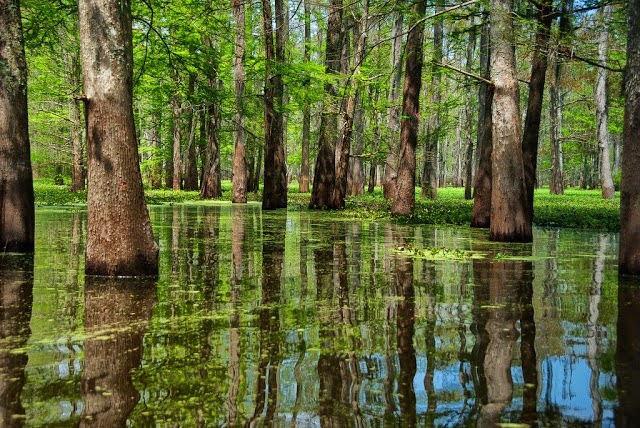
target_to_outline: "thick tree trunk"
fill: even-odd
[[[130,4],[114,1],[102,2],[94,0],[84,0],[79,2],[79,23],[86,104],[88,172],[87,216],[87,236],[85,268],[86,275],[130,276],[158,274],[158,247],[154,240],[142,186],[132,105],[133,54]]]
[[[335,179],[335,152],[337,144],[337,127],[339,106],[337,105],[338,89],[334,83],[328,80],[325,84],[325,94],[323,110],[320,124],[317,160],[314,171],[314,180],[309,208],[332,208],[331,204]],[[342,48],[342,0],[331,0],[330,10],[327,29],[327,37],[325,53],[326,74],[335,74],[339,73]]]
[[[627,61],[625,89],[625,104],[623,137],[622,170],[620,221],[621,227],[620,231],[619,272],[623,274],[640,275],[640,173],[640,110],[640,0],[629,0],[628,12]]]
[[[492,127],[492,110],[494,87],[485,82],[481,82],[479,90],[479,106],[477,140],[477,150],[478,166],[474,181],[474,201],[471,227],[478,228],[488,228],[490,224],[491,208],[492,176],[492,168],[491,163],[493,147]],[[485,11],[483,19],[484,22],[481,37],[480,60],[483,77],[490,78],[489,66],[491,53],[488,15]]]
[[[433,57],[432,76],[432,88],[431,107],[432,111],[429,116],[427,139],[425,147],[425,155],[422,178],[421,196],[433,199],[437,199],[439,154],[438,156],[441,132],[440,106],[442,99],[441,78],[440,68],[434,64],[442,62],[444,51],[444,24],[442,18],[436,18],[434,25]],[[436,13],[441,12],[444,8],[444,0],[436,0]]]
[[[518,82],[516,72],[512,4],[510,0],[491,0],[491,39],[492,43],[491,62],[491,74],[494,85],[494,93],[492,110],[493,122],[492,181],[491,204],[490,239],[495,241],[518,242],[530,242],[532,238],[531,224],[528,220],[526,209],[526,195],[522,154],[520,116],[518,102]]]
[[[529,87],[529,93],[522,145],[527,203],[526,210],[529,222],[532,223],[533,217],[533,211],[534,193],[536,182],[537,161],[542,108],[548,57],[550,31],[552,22],[551,5],[548,1],[544,1],[538,5],[537,29],[534,50],[532,57],[531,73]]]
[[[392,204],[391,213],[395,215],[409,215],[413,213],[415,204],[416,147],[418,136],[419,99],[422,78],[424,21],[419,20],[425,15],[426,7],[426,0],[418,0],[414,5],[409,26],[411,30],[407,37],[405,75],[403,90],[403,105],[400,142],[400,154],[398,166],[398,174],[396,190],[396,196]]]
[[[0,188],[0,252],[32,252],[34,248],[34,200],[28,128],[27,93],[27,68],[22,31],[19,0],[4,0],[0,8]]]
[[[387,154],[383,182],[383,194],[385,199],[394,200],[395,196],[397,175],[397,161],[399,153],[400,116],[401,106],[397,105],[400,93],[401,85],[403,52],[402,47],[403,12],[396,12],[394,22],[392,37],[393,42],[392,47],[390,61],[392,72],[390,79],[390,85],[387,99],[390,107],[387,125],[389,150]]]
[[[244,63],[245,61],[246,39],[245,32],[245,13],[246,7],[244,2],[240,0],[233,0],[233,7],[234,17],[236,24],[234,58],[234,80],[235,102],[236,111],[234,117],[234,155],[232,189],[232,202],[237,203],[247,203],[247,171],[246,152],[245,115],[244,103],[245,93],[246,79]]]
[[[264,163],[264,185],[262,205],[263,209],[270,209],[285,208],[287,204],[287,194],[288,188],[283,136],[283,114],[282,109],[283,95],[282,66],[284,65],[285,33],[284,25],[285,21],[283,0],[275,0],[275,18],[276,24],[275,39],[275,49],[274,43],[271,4],[268,0],[262,0],[262,5],[264,36],[265,40],[265,78],[264,101],[265,122],[264,127],[265,132]]]
[[[600,180],[602,191],[602,197],[605,199],[612,199],[616,196],[612,178],[609,146],[608,117],[607,72],[606,68],[609,37],[609,29],[612,11],[612,5],[608,4],[603,7],[602,14],[603,23],[600,33],[598,45],[598,61],[601,67],[597,68],[597,76],[595,92],[596,116],[596,130],[600,156]]]
[[[306,102],[303,111],[302,135],[301,148],[302,153],[301,166],[301,170],[299,178],[299,192],[304,193],[309,192],[310,171],[309,158],[309,151],[311,124],[311,108]],[[304,0],[304,12],[305,16],[304,37],[304,55],[305,63],[309,64],[310,60],[311,28],[311,9],[310,0]]]

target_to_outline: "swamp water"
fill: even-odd
[[[259,205],[196,204],[149,207],[160,251],[160,277],[156,280],[109,280],[83,277],[85,211],[69,208],[38,208],[35,258],[0,256],[0,416],[7,425],[46,426],[406,426],[491,426],[496,423],[529,423],[542,426],[637,423],[640,412],[640,288],[617,282],[617,234],[535,229],[533,245],[488,243],[488,233],[463,227],[403,226],[385,222],[335,219],[327,212],[286,211],[262,212]]]

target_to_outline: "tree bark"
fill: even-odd
[[[522,147],[525,178],[525,184],[527,201],[526,210],[529,223],[533,222],[533,213],[534,193],[536,182],[537,161],[542,108],[546,74],[548,62],[548,55],[550,32],[552,21],[551,11],[552,5],[546,0],[538,4],[537,31],[536,31],[534,51],[532,55],[532,61],[527,110],[524,128]]]
[[[493,125],[492,180],[490,231],[490,239],[495,241],[518,242],[530,242],[532,238],[531,224],[528,220],[526,209],[526,194],[522,153],[520,116],[518,102],[518,82],[516,72],[512,4],[510,0],[491,0],[490,4],[491,8],[490,29],[492,45],[491,60],[491,74],[494,85],[494,93],[492,109]]]
[[[181,126],[181,121],[182,105],[181,98],[179,93],[177,72],[176,72],[174,92],[171,99],[171,103],[173,116],[173,171],[172,190],[181,190],[182,186],[182,173],[181,150],[181,141],[182,137]]]
[[[234,117],[234,154],[233,169],[232,192],[232,202],[237,203],[247,203],[247,172],[246,151],[245,116],[244,101],[245,95],[246,77],[244,64],[245,60],[246,41],[245,30],[245,13],[246,7],[244,1],[240,0],[233,0],[233,7],[234,17],[236,24],[234,58],[234,77],[235,103],[236,111]]]
[[[79,4],[79,23],[86,104],[85,109],[87,133],[88,177],[87,212],[87,238],[85,262],[85,274],[90,275],[124,276],[158,275],[158,247],[154,240],[143,191],[132,106],[133,54],[130,3],[111,1],[82,0]]]
[[[403,90],[403,105],[400,142],[400,151],[396,195],[391,207],[391,213],[395,215],[409,215],[413,213],[415,204],[415,188],[416,158],[415,153],[418,135],[419,98],[422,79],[424,21],[419,21],[426,13],[426,0],[419,0],[414,3],[409,26],[411,29],[407,37],[405,75]]]
[[[441,81],[441,75],[440,68],[434,64],[442,63],[444,51],[444,26],[442,18],[438,16],[434,23],[434,44],[432,72],[432,90],[431,107],[432,111],[429,116],[427,139],[425,147],[425,155],[422,178],[422,185],[421,196],[436,200],[438,196],[437,190],[438,186],[438,152],[440,141],[441,131],[440,106],[442,98]],[[444,0],[436,0],[436,13],[441,12],[444,8]]]
[[[394,200],[396,191],[397,169],[398,168],[397,161],[399,153],[400,115],[401,108],[398,103],[402,73],[402,63],[403,57],[402,42],[403,12],[397,11],[395,15],[392,37],[393,42],[391,51],[390,62],[392,69],[392,73],[390,78],[389,91],[387,99],[390,107],[387,125],[388,133],[388,140],[389,148],[387,154],[383,180],[383,194],[385,199]]]
[[[190,125],[189,129],[189,134],[186,152],[184,172],[183,190],[194,191],[199,189],[198,182],[197,160],[196,145],[196,130],[198,127],[198,116],[194,110],[193,104],[190,107],[191,111],[189,119]]]
[[[357,81],[358,77],[361,73],[360,66],[364,59],[366,44],[368,22],[369,0],[364,0],[364,8],[360,22],[354,26],[354,38],[357,38],[357,44],[354,56],[354,65],[351,74],[356,86],[355,93],[348,96],[346,102],[346,108],[344,114],[344,120],[342,128],[342,140],[336,161],[336,171],[335,184],[332,199],[332,208],[341,209],[345,207],[345,199],[347,192],[347,184],[349,172],[351,145],[355,113],[361,96],[361,84]]]
[[[601,67],[597,68],[597,76],[595,92],[596,116],[596,130],[600,156],[600,180],[602,191],[602,197],[605,199],[613,199],[615,196],[615,190],[612,177],[609,147],[608,116],[607,73],[606,68],[609,37],[609,32],[612,10],[612,5],[607,3],[602,10],[602,15],[603,23],[599,34],[598,51],[598,61]]]
[[[219,103],[214,99],[209,103],[208,110],[208,116],[209,125],[208,130],[204,169],[200,192],[200,197],[209,199],[218,198],[222,195],[221,182],[220,153],[219,131],[220,117],[221,115]],[[215,96],[221,89],[222,84],[218,77],[218,64],[215,49],[211,37],[207,37],[206,44],[209,48],[210,56],[208,60],[209,72],[208,83],[211,94]]]
[[[627,59],[625,89],[625,105],[623,135],[621,198],[620,219],[619,272],[623,274],[640,275],[640,175],[637,171],[640,171],[640,0],[629,0],[628,12]]]
[[[465,199],[468,200],[472,199],[472,181],[474,172],[473,167],[474,163],[473,156],[472,123],[472,113],[471,92],[469,89],[466,93],[465,118],[465,135],[467,140],[465,164],[465,180],[464,184],[465,190]],[[469,36],[466,54],[466,71],[470,74],[473,70],[473,58],[476,42],[476,33],[475,20],[473,16],[470,17],[470,27]]]
[[[319,132],[318,152],[315,166],[312,192],[309,208],[332,208],[331,204],[335,179],[335,152],[337,144],[337,126],[339,105],[337,101],[338,87],[329,80],[325,84],[325,97]],[[339,73],[342,48],[342,0],[331,0],[327,31],[327,36],[325,54],[326,73],[332,75]]]
[[[262,0],[263,26],[265,42],[265,78],[264,99],[265,129],[264,164],[264,184],[262,208],[267,209],[285,208],[287,204],[287,194],[288,188],[283,136],[283,114],[282,110],[283,94],[282,68],[284,64],[285,34],[284,24],[285,20],[283,0],[275,0],[275,19],[276,23],[275,38],[275,49],[274,44],[271,3],[267,0]]]
[[[299,192],[304,193],[309,193],[310,168],[309,161],[309,151],[311,124],[311,110],[308,102],[304,104],[303,111],[302,135],[301,148],[302,152],[301,169],[299,180]],[[310,62],[311,29],[311,9],[310,0],[304,0],[304,15],[305,19],[304,30],[304,59],[307,64]],[[307,82],[304,86],[308,86]]]
[[[479,102],[477,144],[477,150],[478,166],[474,181],[474,202],[471,223],[471,227],[478,228],[486,228],[490,227],[492,180],[492,168],[491,163],[493,147],[492,126],[492,108],[494,87],[485,82],[481,82],[479,90]],[[483,24],[481,36],[480,63],[483,75],[487,80],[491,77],[489,68],[491,53],[488,12],[483,12]]]
[[[0,252],[32,252],[34,248],[34,200],[28,128],[27,89],[27,67],[24,48],[19,0],[4,0],[0,8]]]

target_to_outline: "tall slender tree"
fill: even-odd
[[[79,24],[85,95],[88,167],[87,220],[87,235],[85,272],[90,275],[127,276],[144,275],[154,275],[158,273],[158,247],[154,240],[150,221],[144,197],[140,170],[132,104],[133,61],[131,4],[126,1],[111,0],[107,1],[81,0],[79,4]]]
[[[623,274],[640,275],[640,175],[637,171],[640,171],[640,0],[630,0],[628,6],[627,64],[626,68],[624,121],[623,138],[620,224],[619,263],[619,272]]]
[[[232,192],[232,202],[237,203],[247,203],[247,170],[246,153],[245,112],[244,105],[246,80],[245,65],[246,38],[245,31],[245,14],[246,6],[244,0],[233,0],[232,2],[234,17],[236,25],[235,36],[234,61],[233,65],[234,71],[235,107],[236,111],[234,115],[234,154],[233,169]]]
[[[309,158],[309,149],[311,125],[311,109],[308,103],[305,103],[303,110],[302,136],[301,147],[301,167],[299,181],[299,192],[304,193],[309,192],[310,171]],[[310,0],[303,0],[304,4],[304,60],[306,64],[310,63],[311,31],[311,9]],[[306,81],[305,86],[310,85]]]
[[[325,83],[325,94],[323,110],[321,117],[317,159],[315,164],[313,185],[310,203],[310,208],[332,208],[331,203],[335,181],[335,152],[337,144],[337,128],[339,107],[337,102],[338,88],[332,75]],[[342,40],[342,15],[343,9],[342,0],[331,0],[330,6],[325,53],[326,74],[335,75],[339,73],[341,64]]]
[[[410,30],[407,37],[405,75],[403,90],[403,103],[400,142],[400,153],[398,167],[398,174],[395,198],[392,203],[391,212],[395,215],[409,215],[413,213],[415,204],[416,147],[418,138],[419,98],[422,78],[423,52],[424,17],[426,10],[426,0],[416,0],[413,6],[409,26]]]
[[[0,0],[0,252],[32,252],[34,248],[34,200],[28,128],[27,93],[27,70],[22,29],[20,4],[19,0]]]
[[[265,44],[265,85],[264,94],[265,136],[264,159],[264,188],[262,205],[263,209],[270,209],[283,208],[287,206],[287,193],[288,189],[286,165],[284,146],[283,112],[282,110],[284,90],[282,76],[285,59],[285,19],[284,0],[275,0],[275,48],[274,43],[273,19],[270,0],[262,0],[263,25]]]
[[[526,195],[522,152],[518,86],[515,60],[513,10],[512,0],[490,0],[491,9],[490,28],[492,45],[491,60],[491,75],[494,86],[492,113],[493,123],[492,180],[490,228],[490,239],[495,241],[522,242],[530,242],[532,238],[532,231],[526,210]]]
[[[220,149],[220,144],[218,132],[221,118],[220,106],[217,98],[221,89],[222,83],[219,77],[216,47],[210,35],[205,38],[205,45],[208,49],[209,53],[207,61],[207,74],[208,86],[211,98],[208,103],[208,121],[207,142],[205,152],[205,161],[203,167],[203,177],[201,182],[200,197],[209,199],[218,198],[222,195],[221,182]]]
[[[600,155],[600,177],[602,196],[605,199],[611,199],[615,197],[615,190],[612,177],[610,155],[609,150],[608,111],[607,80],[607,71],[606,69],[609,38],[609,32],[612,10],[612,4],[607,4],[602,9],[602,26],[599,37],[598,46],[598,61],[600,66],[597,70],[597,75],[595,93],[596,115],[596,131]]]

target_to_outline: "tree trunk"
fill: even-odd
[[[623,138],[620,222],[621,224],[619,249],[619,272],[623,274],[640,275],[640,173],[640,110],[640,0],[629,0],[628,12],[627,59],[625,90],[625,104]]]
[[[362,103],[362,91],[358,90],[355,101],[354,126],[354,134],[353,138],[354,144],[353,151],[353,155],[350,160],[349,177],[347,195],[354,196],[363,195],[364,191],[365,175],[362,156],[364,143],[364,136],[365,124],[364,107]]]
[[[421,196],[436,200],[438,197],[437,191],[438,185],[438,150],[440,142],[441,130],[440,106],[442,98],[441,81],[441,75],[440,68],[434,64],[442,62],[444,51],[444,26],[442,18],[438,16],[434,23],[434,44],[432,72],[432,91],[431,107],[432,111],[429,116],[427,139],[425,147],[425,155],[422,178],[422,185]],[[444,8],[444,0],[436,0],[436,13],[441,12]]]
[[[419,0],[414,5],[409,25],[411,29],[407,37],[405,75],[403,90],[403,105],[400,142],[400,153],[398,167],[398,174],[396,190],[396,197],[393,201],[390,212],[395,215],[408,215],[413,214],[415,203],[416,148],[418,135],[419,98],[422,79],[424,21],[419,21],[426,13],[426,0]]]
[[[234,17],[236,24],[234,58],[234,77],[235,103],[236,111],[234,117],[234,155],[232,189],[232,202],[237,203],[247,203],[247,171],[246,152],[245,115],[244,103],[245,93],[246,79],[244,63],[245,61],[246,39],[245,34],[245,13],[246,7],[244,2],[240,0],[233,0],[233,7]]]
[[[394,22],[392,37],[393,41],[390,60],[392,71],[388,96],[389,110],[388,123],[387,121],[389,150],[387,154],[383,182],[383,194],[385,199],[394,200],[395,196],[397,175],[397,161],[399,153],[400,115],[401,108],[398,103],[402,73],[402,61],[403,57],[402,42],[403,12],[396,12]]]
[[[309,208],[331,208],[331,201],[335,179],[335,151],[337,143],[337,126],[339,105],[337,105],[338,87],[329,80],[325,84],[325,94],[323,110],[321,117],[317,159],[314,171],[314,180]],[[342,0],[331,0],[330,10],[327,29],[326,52],[326,73],[331,75],[339,73],[342,48]]]
[[[87,211],[87,237],[85,263],[85,274],[90,275],[125,276],[158,275],[158,247],[154,240],[143,192],[132,104],[133,54],[130,4],[115,1],[101,2],[94,0],[81,0],[79,4],[79,26],[86,101],[85,108],[87,136],[88,176]]]
[[[264,166],[264,185],[262,205],[263,209],[270,209],[283,208],[287,206],[287,192],[288,188],[283,136],[283,116],[282,109],[283,93],[282,68],[284,64],[285,34],[284,24],[285,20],[283,0],[275,0],[275,19],[276,23],[275,42],[275,49],[274,43],[271,4],[268,0],[262,0],[262,5],[264,36],[265,40],[265,80],[264,97],[265,129]]]
[[[473,167],[474,163],[473,158],[472,121],[472,103],[471,90],[466,90],[465,95],[466,99],[465,104],[465,135],[467,140],[465,164],[465,180],[464,184],[465,190],[465,199],[468,200],[472,199],[472,181],[474,172]],[[473,58],[476,42],[476,35],[475,20],[473,16],[470,17],[470,25],[469,38],[467,46],[466,59],[466,71],[470,74],[473,70]]]
[[[479,106],[477,140],[477,148],[478,168],[475,175],[473,212],[471,222],[471,227],[478,228],[486,228],[490,227],[492,179],[492,172],[491,161],[493,148],[492,125],[492,110],[494,87],[485,82],[481,82],[479,90]],[[491,54],[489,25],[487,12],[483,12],[483,24],[481,36],[480,61],[483,77],[490,78],[489,66]]]
[[[198,127],[198,116],[194,110],[193,104],[191,107],[190,120],[190,128],[186,153],[183,187],[183,190],[194,191],[199,189],[198,182],[197,162],[196,143],[196,130]]]
[[[609,37],[609,29],[612,11],[612,5],[608,4],[603,7],[602,13],[603,25],[600,31],[598,46],[598,61],[601,67],[597,67],[597,76],[595,92],[596,118],[596,130],[600,156],[600,179],[602,191],[602,197],[605,199],[613,199],[615,196],[615,190],[612,177],[609,147],[608,116],[607,75],[607,70],[604,68],[607,64],[607,56]]]
[[[552,22],[551,9],[551,3],[544,1],[538,5],[537,29],[534,50],[532,57],[531,73],[529,87],[529,94],[522,146],[525,177],[525,184],[527,201],[526,210],[529,223],[532,223],[533,217],[534,192],[536,183],[536,175],[542,107],[548,57],[550,31]]]
[[[491,74],[494,85],[494,93],[492,110],[493,122],[492,181],[491,204],[490,239],[494,241],[519,242],[530,242],[532,238],[531,224],[528,220],[526,209],[526,195],[522,152],[520,116],[518,102],[518,83],[516,71],[514,40],[514,31],[511,0],[490,0],[491,9],[490,28],[492,45],[491,60]]]
[[[350,155],[354,118],[357,106],[361,97],[361,84],[357,81],[358,77],[361,73],[360,66],[364,59],[365,55],[368,22],[369,0],[364,0],[364,9],[362,13],[361,21],[354,26],[354,38],[357,38],[357,44],[354,56],[354,66],[351,74],[356,82],[355,94],[351,94],[347,97],[342,130],[342,140],[336,161],[336,172],[335,183],[332,200],[332,208],[341,209],[345,207],[345,199],[347,192],[347,184],[349,172]]]
[[[222,194],[221,183],[220,150],[219,131],[221,117],[220,106],[217,100],[213,99],[209,104],[208,109],[208,124],[207,145],[205,151],[205,163],[203,167],[203,177],[201,182],[200,197],[208,199],[220,198]],[[205,42],[209,50],[208,67],[208,83],[210,92],[213,96],[219,92],[222,88],[222,83],[218,77],[218,65],[216,48],[213,41],[208,35]]]
[[[176,84],[175,92],[172,97],[171,102],[173,117],[173,171],[172,190],[181,190],[182,186],[182,181],[181,148],[181,141],[182,137],[181,126],[181,111],[182,113],[181,98]]]
[[[0,72],[0,252],[32,252],[34,248],[34,201],[28,127],[27,94],[27,69],[22,32],[20,8],[19,0],[5,0],[0,8]]]
[[[310,166],[309,163],[309,152],[311,121],[311,110],[309,104],[305,103],[303,110],[302,139],[301,144],[302,155],[301,164],[301,170],[299,180],[299,192],[304,193],[309,193]],[[310,0],[304,0],[304,14],[305,18],[304,37],[304,55],[305,63],[310,63],[311,26],[311,9]],[[308,87],[308,82],[304,84]]]

